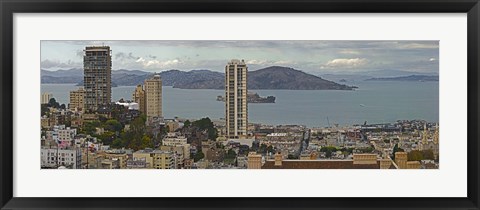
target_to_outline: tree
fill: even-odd
[[[225,159],[235,159],[237,155],[235,151],[233,149],[229,149],[225,157]]]
[[[408,159],[408,161],[419,161],[424,159],[423,154],[421,151],[415,150],[410,151],[407,155]]]
[[[369,153],[373,152],[374,148],[373,147],[369,147],[367,148],[363,148],[357,149],[362,153]]]
[[[105,116],[101,115],[98,116],[100,122],[104,123],[108,120]]]
[[[141,117],[137,117],[131,122],[130,127],[130,131],[133,132],[136,136],[140,135],[141,136],[143,135],[146,128],[145,124],[146,120],[145,119]]]
[[[82,133],[89,135],[94,135],[96,131],[96,128],[101,126],[99,121],[92,121],[90,122],[85,122],[82,128]]]
[[[287,160],[288,159],[298,159],[298,157],[296,157],[296,156],[292,154],[288,154]]]
[[[111,145],[115,138],[115,133],[110,131],[107,131],[97,137],[106,145]]]
[[[267,151],[267,145],[265,144],[261,144],[258,150],[260,153],[265,154]]]
[[[188,120],[187,119],[184,123],[184,127],[189,127],[191,124],[192,123]]]
[[[337,148],[335,147],[329,146],[325,146],[327,147],[322,147],[320,150],[320,152],[325,152],[326,157],[329,158],[331,157],[333,153],[337,151]]]
[[[268,153],[273,153],[271,154],[275,153],[275,150],[273,146],[271,145],[269,145],[266,150],[267,150]]]
[[[110,146],[113,148],[120,148],[125,147],[124,143],[123,143],[121,138],[116,138],[112,143]]]
[[[392,151],[392,155],[391,156],[392,160],[395,160],[395,153],[398,152],[404,152],[404,151],[403,149],[398,147],[398,143],[397,145],[396,143]]]
[[[423,152],[422,150],[423,158],[426,160],[434,160],[435,158],[435,156],[432,150],[424,150]]]
[[[118,132],[122,130],[123,128],[122,124],[116,120],[114,119],[109,119],[111,120],[107,120],[104,125],[104,128],[109,131],[113,131]]]
[[[213,122],[207,117],[208,118],[203,118],[199,120],[192,122],[192,126],[194,126],[201,130],[206,130],[208,134],[208,138],[215,141],[218,136],[217,130],[214,126]]]
[[[142,143],[140,147],[141,147],[141,149],[149,148],[153,148],[153,143],[150,137],[146,135],[145,134],[142,138],[142,142],[141,140]]]
[[[57,102],[55,98],[51,98],[49,101],[47,106],[50,107],[56,108],[60,108],[60,104]]]
[[[48,116],[49,114],[49,109],[47,104],[41,104],[41,116],[45,116],[44,115]]]
[[[216,148],[220,149],[224,149],[225,147],[222,143],[218,142],[216,144]]]
[[[71,120],[66,120],[64,124],[65,124],[66,127],[71,127]]]
[[[194,158],[194,162],[196,162],[204,158],[205,156],[203,152],[202,151],[198,151],[193,157]]]

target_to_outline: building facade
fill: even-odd
[[[156,150],[140,150],[133,153],[133,159],[136,160],[144,160],[146,165],[146,168],[161,169],[175,169],[176,165],[175,164],[175,158],[174,153],[170,151]]]
[[[167,133],[167,135],[163,138],[162,143],[165,146],[182,146],[187,144],[187,138],[184,136],[177,135],[177,133],[169,132],[171,133]]]
[[[145,111],[147,118],[163,117],[162,116],[162,81],[159,75],[155,74],[152,78],[146,79],[144,83],[145,93]]]
[[[240,138],[247,138],[248,117],[247,96],[247,74],[248,68],[243,60],[238,60],[234,59],[226,65],[225,70],[225,106],[226,132],[227,138],[237,139]]]
[[[85,90],[84,88],[80,88],[77,90],[70,91],[70,98],[69,109],[73,111],[79,111],[84,109]]]
[[[66,149],[54,148],[41,148],[41,168],[57,168],[61,166],[64,166],[71,169],[81,169],[82,151],[78,148]]]
[[[52,94],[50,93],[43,93],[41,96],[41,104],[48,104],[51,98],[52,98]]]
[[[110,104],[111,100],[111,71],[112,67],[111,56],[111,51],[109,46],[92,46],[90,47],[86,47],[84,51],[84,77],[85,99],[85,108],[94,111],[103,106]]]
[[[132,95],[132,100],[139,105],[139,110],[141,113],[145,113],[145,92],[142,85],[137,85]]]

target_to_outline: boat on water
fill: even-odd
[[[275,101],[276,97],[272,96],[262,97],[257,93],[250,93],[250,91],[247,95],[247,103],[275,103]],[[225,102],[225,97],[220,95],[218,96],[217,97],[217,101],[220,101]]]

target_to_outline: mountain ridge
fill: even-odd
[[[439,81],[439,77],[435,75],[434,76],[428,75],[408,75],[410,76],[391,77],[373,78],[365,80],[367,81]]]
[[[357,87],[336,83],[311,74],[306,73],[300,70],[288,67],[276,66],[271,66],[265,68],[253,71],[249,71],[247,76],[249,89],[278,89],[301,90],[352,90]],[[203,69],[198,70],[182,71],[173,69],[160,72],[164,86],[173,86],[174,88],[189,89],[224,89],[224,82],[225,74]],[[139,70],[114,70],[112,73],[112,79],[118,86],[132,86],[142,84],[144,80],[153,74]],[[42,69],[42,83],[58,83],[73,82],[82,85],[83,73],[80,69],[60,70],[58,75],[57,73],[50,71],[46,73]],[[80,77],[78,72],[81,73]]]

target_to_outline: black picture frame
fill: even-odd
[[[4,209],[167,209],[375,209],[479,209],[479,178],[478,174],[479,166],[479,128],[478,124],[479,116],[479,63],[480,57],[479,48],[479,20],[480,6],[477,0],[335,0],[230,0],[226,1],[218,0],[105,0],[94,1],[90,0],[0,0],[1,16],[1,54],[0,58],[1,70],[0,96],[1,100],[0,151],[1,158],[0,171],[0,206]],[[13,132],[13,111],[16,107],[13,103],[13,14],[18,13],[126,13],[201,13],[205,12],[220,13],[334,13],[467,13],[468,23],[468,160],[468,180],[467,197],[463,198],[349,198],[188,198],[27,198],[13,197]]]

